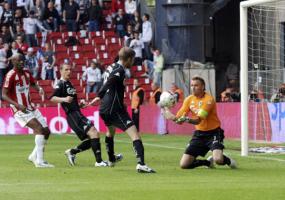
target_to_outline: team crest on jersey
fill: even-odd
[[[201,101],[198,102],[198,107],[200,108],[201,107],[203,102]]]
[[[76,89],[74,88],[67,88],[67,93],[70,95],[75,95],[76,93]]]

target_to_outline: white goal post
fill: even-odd
[[[249,95],[249,77],[249,59],[254,60],[250,64],[257,66],[258,70],[252,72],[256,73],[255,80],[258,86],[259,71],[266,73],[270,73],[269,78],[273,79],[278,76],[272,74],[283,67],[284,68],[282,61],[280,59],[283,55],[277,54],[281,52],[276,51],[276,49],[280,48],[280,37],[279,41],[274,37],[282,32],[278,27],[276,30],[274,25],[280,23],[279,18],[277,19],[274,18],[275,22],[265,24],[267,21],[269,19],[277,13],[276,15],[284,14],[285,8],[285,0],[248,0],[240,3],[240,81],[241,103],[241,156],[248,156],[249,142]],[[254,29],[249,23],[249,8],[252,12],[252,10],[257,8],[258,12],[265,12],[266,14],[261,16],[258,23],[264,26],[260,27],[261,31]],[[261,65],[266,66],[266,65],[275,67],[272,72],[266,68],[265,70],[259,70],[258,65],[260,64],[257,62],[253,62],[258,59],[259,59]],[[256,46],[256,41],[255,34],[261,34],[259,40],[262,42]],[[271,91],[273,87],[276,87],[277,83],[274,82],[267,91]],[[269,62],[267,56],[269,53],[273,54],[269,57],[274,61]],[[249,45],[249,41],[254,48],[257,48],[252,50]],[[267,39],[270,34],[273,34],[272,38]],[[268,103],[268,98],[263,101]],[[280,11],[280,5],[282,5],[282,11]],[[267,26],[272,26],[271,28],[267,29]],[[268,18],[263,23],[264,18]],[[271,46],[266,46],[269,42]],[[254,42],[250,41],[251,37]],[[249,35],[249,30],[252,32]],[[270,53],[270,48],[273,49]],[[254,56],[259,57],[257,58],[253,58]],[[269,9],[267,14],[267,8]],[[271,31],[269,34],[267,31]],[[282,45],[282,51],[284,49]],[[271,58],[277,58],[274,60]],[[280,80],[280,82],[285,80]],[[274,80],[269,80],[272,82]]]

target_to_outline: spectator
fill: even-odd
[[[134,39],[133,28],[131,24],[128,24],[127,26],[127,30],[125,35],[124,38],[124,46],[129,47],[130,45],[131,40],[132,40]]]
[[[63,5],[62,4],[62,0],[54,0],[54,6],[58,12],[59,16],[62,16],[62,9]]]
[[[65,5],[63,11],[63,20],[66,24],[67,30],[68,31],[76,32],[80,16],[79,5],[73,0],[69,0]]]
[[[96,93],[98,92],[101,86],[102,78],[101,70],[100,69],[99,64],[96,59],[93,59],[91,63],[91,66],[87,68],[85,72],[83,73],[82,78],[83,80],[87,82],[86,93],[92,93],[90,92]]]
[[[4,25],[1,27],[1,33],[0,37],[2,37],[4,43],[6,43],[10,44],[13,40],[13,38],[8,26]]]
[[[2,97],[2,87],[4,80],[4,78],[7,72],[8,66],[7,52],[9,48],[9,45],[6,43],[5,42],[2,49],[0,49],[0,100]]]
[[[155,105],[159,102],[161,93],[161,89],[159,85],[157,83],[153,82],[152,81],[151,87],[152,91],[149,99],[149,104],[151,105]]]
[[[119,8],[118,13],[115,18],[114,26],[117,34],[118,34],[120,38],[123,38],[124,37],[126,33],[126,29],[124,28],[126,28],[127,20],[125,15],[124,14],[122,9],[120,9]]]
[[[275,103],[280,102],[285,102],[285,83],[281,84],[281,85],[276,93],[273,94],[270,100],[270,101]]]
[[[144,44],[139,37],[139,32],[136,32],[135,30],[134,35],[134,39],[131,41],[130,46],[130,47],[134,49],[135,53],[135,60],[133,65],[136,66],[141,66],[142,64],[142,51],[144,47]]]
[[[32,10],[31,10],[28,18],[24,18],[24,23],[23,27],[26,35],[26,40],[29,46],[29,47],[33,47],[38,46],[36,38],[37,28],[37,27],[41,29],[43,31],[48,31],[48,30],[44,28],[39,20],[35,18],[35,12]]]
[[[233,102],[233,99],[231,98],[232,88],[226,88],[226,90],[221,93],[221,102]]]
[[[27,14],[26,6],[29,0],[16,0],[16,8],[22,11],[21,12],[21,13],[24,18],[25,16],[26,18]]]
[[[133,21],[135,16],[134,15],[135,12],[137,8],[136,1],[132,0],[125,0],[125,10],[126,16],[128,20],[129,21]]]
[[[132,119],[138,131],[139,131],[139,122],[140,110],[140,106],[143,104],[145,92],[143,88],[139,85],[138,79],[134,79],[134,82],[133,82],[135,89],[132,94],[131,104],[132,112]]]
[[[184,94],[183,90],[178,87],[175,83],[172,83],[171,86],[170,91],[174,94],[176,98],[176,102],[183,102],[184,98]]]
[[[48,56],[45,56],[43,59],[42,70],[46,71],[45,72],[45,80],[52,80],[56,79],[54,77],[54,67],[50,64],[48,60]]]
[[[88,25],[88,30],[89,32],[100,31],[100,24],[102,16],[102,10],[100,6],[97,2],[97,0],[93,0],[91,1],[91,5],[88,9],[88,16],[89,20]]]
[[[45,45],[45,50],[43,51],[41,57],[42,55],[43,62],[47,56],[48,64],[49,62],[51,68],[54,68],[56,62],[56,58],[52,49],[49,43],[47,42]],[[42,68],[41,78],[44,80],[45,80],[47,75],[46,74],[45,68]],[[56,78],[55,75],[54,78]]]
[[[153,62],[149,60],[145,60],[144,62],[146,73],[147,74],[143,74],[143,76],[147,75],[150,79],[154,79],[153,80],[156,84],[161,85],[162,72],[164,65],[164,58],[162,54],[161,54],[159,49],[153,50],[154,60]]]
[[[9,48],[9,50],[7,52],[8,64],[8,68],[9,70],[13,68],[13,65],[11,61],[14,55],[15,56],[19,54],[23,54],[24,53],[20,50],[22,49],[17,48],[16,40],[15,42],[14,40],[11,44],[11,48]]]
[[[39,71],[39,66],[38,61],[34,53],[34,49],[31,47],[29,47],[27,51],[27,55],[25,57],[25,68],[27,68],[30,72],[35,80],[36,79],[37,79]]]
[[[111,7],[113,17],[114,16],[118,14],[119,9],[122,9],[123,11],[125,10],[124,5],[124,4],[123,0],[112,0]]]
[[[144,14],[143,18],[142,31],[142,38],[141,38],[144,43],[144,58],[150,60],[151,60],[151,52],[150,47],[153,33],[152,30],[152,25],[150,21],[149,20],[149,16],[148,14]]]
[[[0,14],[0,18],[2,15],[1,22],[2,25],[7,25],[8,27],[12,27],[13,25],[13,11],[10,7],[9,3],[5,2],[4,4],[4,8],[3,13],[1,16]]]
[[[264,96],[264,92],[262,90],[258,85],[258,83],[255,83],[253,88],[250,92],[249,99],[249,101],[258,102],[263,102],[265,98]]]
[[[238,81],[233,79],[232,79],[228,85],[228,86],[221,94],[221,101],[224,102],[239,102],[240,100],[240,95]]]
[[[49,30],[54,32],[58,31],[58,29],[60,21],[60,17],[57,10],[54,7],[54,5],[52,1],[49,1],[47,7],[44,11],[43,14],[43,19],[42,17],[44,27]]]
[[[41,20],[42,20],[42,18],[44,11],[46,8],[44,0],[36,0],[35,3],[35,5],[32,4],[31,7],[30,12],[32,9],[35,13],[34,15],[36,19]]]
[[[22,26],[23,24],[23,17],[22,10],[20,9],[16,9],[15,14],[13,21],[13,30],[16,30],[16,26],[18,25]]]
[[[134,30],[140,32],[138,33],[142,33],[142,20],[138,11],[135,11],[134,16],[134,21],[133,21],[130,23],[134,26]]]
[[[25,43],[24,42],[23,37],[21,35],[17,35],[17,37],[15,41],[16,41],[16,48],[20,49],[24,54],[27,50],[28,48],[28,45]]]
[[[15,31],[14,28],[12,32],[11,33],[14,41],[15,40],[17,39],[17,36],[22,36],[20,37],[25,38],[25,33],[24,33],[20,24],[17,24],[15,27]]]

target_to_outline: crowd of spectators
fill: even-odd
[[[110,1],[98,0],[19,0],[15,1],[7,0],[6,1],[0,0],[0,23],[1,27],[0,40],[0,83],[1,87],[5,74],[12,68],[10,60],[14,55],[19,53],[24,55],[26,59],[24,67],[28,68],[36,79],[53,80],[57,78],[54,68],[56,64],[56,53],[50,42],[44,41],[40,42],[36,36],[40,32],[44,35],[48,35],[53,32],[75,32],[83,30],[91,32],[106,30],[114,30],[124,43],[125,46],[129,46],[135,50],[136,54],[135,65],[141,65],[144,59],[153,60],[150,50],[153,32],[152,27],[148,14],[144,14],[142,19],[138,9],[137,1],[133,0],[114,0]],[[97,92],[102,82],[102,75],[104,71],[101,67],[99,61],[94,58],[87,68],[82,77],[82,81],[86,81],[87,85],[86,92]],[[96,78],[92,77],[96,70]],[[128,76],[132,76],[127,71]],[[92,82],[99,82],[95,84]]]

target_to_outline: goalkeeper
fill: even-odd
[[[213,169],[215,163],[219,165],[227,165],[232,168],[236,168],[236,162],[232,159],[228,157],[223,154],[224,144],[223,146],[224,132],[220,127],[220,121],[217,115],[216,104],[213,97],[209,94],[205,92],[205,81],[200,77],[193,77],[191,81],[191,85],[192,95],[188,96],[184,101],[182,106],[177,113],[176,116],[170,112],[168,108],[164,107],[163,109],[163,114],[166,119],[172,120],[178,124],[187,123],[194,124],[196,129],[180,161],[180,167],[183,169],[192,169],[201,166],[206,166]],[[212,151],[212,155],[207,160],[203,160],[197,159],[198,155],[203,157],[207,154],[210,149]],[[192,114],[192,118],[186,117],[189,112]]]

